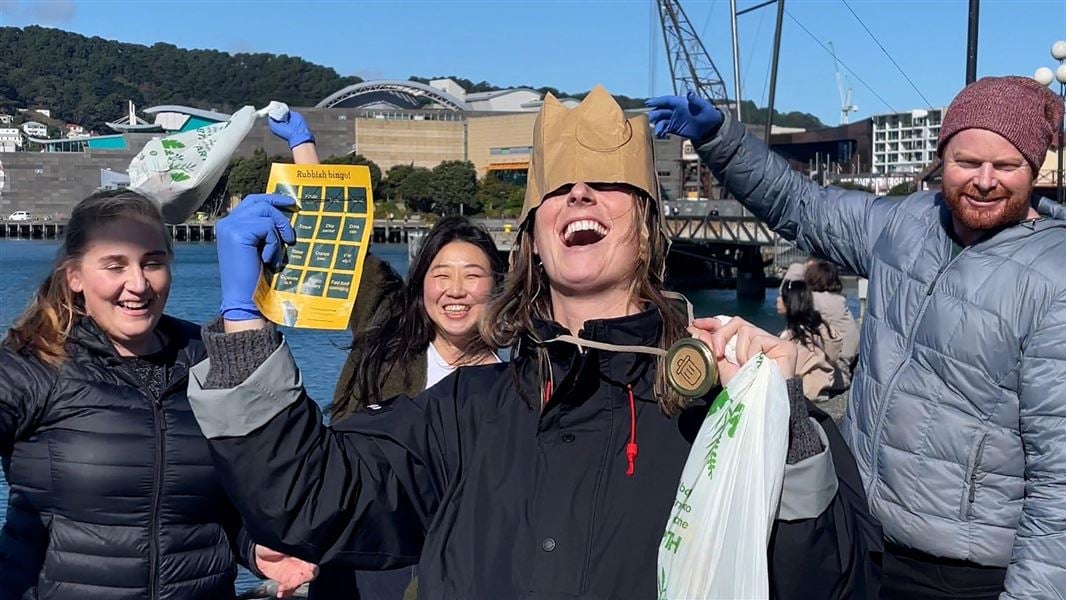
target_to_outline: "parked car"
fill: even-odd
[[[26,221],[31,220],[31,214],[27,211],[14,211],[8,218],[8,220],[13,221]]]

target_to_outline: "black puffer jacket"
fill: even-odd
[[[233,598],[237,563],[234,547],[246,555],[250,545],[240,528],[240,520],[217,481],[206,441],[189,408],[186,392],[188,368],[206,357],[197,326],[164,316],[158,328],[178,355],[166,392],[156,400],[121,363],[108,339],[91,320],[83,319],[73,331],[68,347],[69,359],[58,373],[32,357],[0,349],[0,450],[10,491],[6,521],[0,534],[0,599],[92,598],[100,600]]]
[[[656,361],[647,355],[609,352],[558,343],[548,346],[554,382],[549,402],[539,411],[541,381],[533,353],[520,349],[512,364],[463,367],[415,398],[401,396],[372,405],[325,429],[317,406],[308,398],[286,344],[278,347],[269,330],[222,334],[217,323],[207,328],[211,363],[195,367],[190,378],[190,402],[209,440],[228,492],[242,510],[253,535],[271,547],[305,559],[361,568],[388,568],[419,562],[419,599],[642,600],[656,598],[656,558],[677,492],[679,478],[708,407],[701,401],[674,418],[667,418],[656,403],[653,389]],[[876,597],[854,565],[867,557],[862,547],[852,552],[850,508],[841,506],[833,491],[815,517],[778,522],[774,529],[772,582],[774,598],[828,600]],[[660,338],[661,320],[656,309],[631,316],[585,322],[579,335],[584,339],[620,345],[655,345]],[[540,323],[539,339],[550,339],[566,331],[556,324]],[[630,477],[625,450],[629,440],[640,444]],[[844,446],[831,462],[851,462]],[[237,372],[251,365],[259,365],[246,379]],[[263,360],[260,346],[276,349]],[[249,334],[263,341],[249,344]],[[864,497],[852,505],[865,508]],[[337,592],[329,598],[352,598]]]

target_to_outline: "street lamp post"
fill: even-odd
[[[1050,68],[1042,67],[1036,71],[1034,77],[1041,85],[1051,85],[1055,80],[1059,83],[1059,97],[1066,105],[1066,41],[1057,41],[1052,45],[1051,52],[1052,57],[1060,63],[1054,73]],[[1064,146],[1066,146],[1066,118],[1060,125],[1057,149],[1057,168],[1056,177],[1057,193],[1056,198],[1059,204],[1064,204],[1064,193]]]

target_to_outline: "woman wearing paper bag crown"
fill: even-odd
[[[259,242],[287,238],[271,224],[285,219],[266,201],[262,219],[232,226],[235,231],[218,240],[224,297],[234,308],[204,330],[210,361],[197,365],[190,380],[190,398],[228,489],[255,540],[313,562],[344,561],[361,568],[387,568],[419,562],[421,598],[655,598],[656,559],[691,445],[713,396],[687,400],[669,386],[659,356],[686,333],[686,315],[661,291],[667,241],[662,232],[648,123],[643,116],[627,120],[616,102],[599,86],[576,109],[568,110],[549,95],[535,125],[533,157],[521,229],[504,291],[490,306],[480,331],[490,347],[515,347],[512,363],[461,368],[422,394],[380,402],[326,429],[281,334],[248,307],[255,282],[242,279],[242,273],[259,270]],[[810,489],[788,503],[796,525],[834,527],[838,500],[828,444],[835,446],[831,425],[827,436],[808,419],[799,381],[790,379],[789,462],[806,468],[802,487]],[[736,335],[738,363],[763,351],[789,379],[797,360],[794,346],[736,319],[721,327],[716,320],[696,320],[688,330],[712,345],[725,384],[737,369],[722,358],[726,341]],[[771,586],[779,597],[856,597],[852,575],[837,546],[820,540],[787,557],[793,566],[812,565],[805,587]],[[794,523],[777,523],[776,538]],[[786,471],[784,497],[793,492]]]

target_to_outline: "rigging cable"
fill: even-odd
[[[841,60],[837,56],[837,61],[851,74],[879,100],[889,108],[891,112],[899,112],[881,96],[875,91],[856,73]],[[834,54],[796,18],[791,12],[786,9],[785,14],[789,16],[796,24],[828,54],[832,56]]]
[[[930,109],[933,108],[932,104],[922,93],[906,73],[895,60],[867,26],[851,7],[846,0],[840,0],[847,8],[864,29],[870,37],[877,45],[923,100]]]

